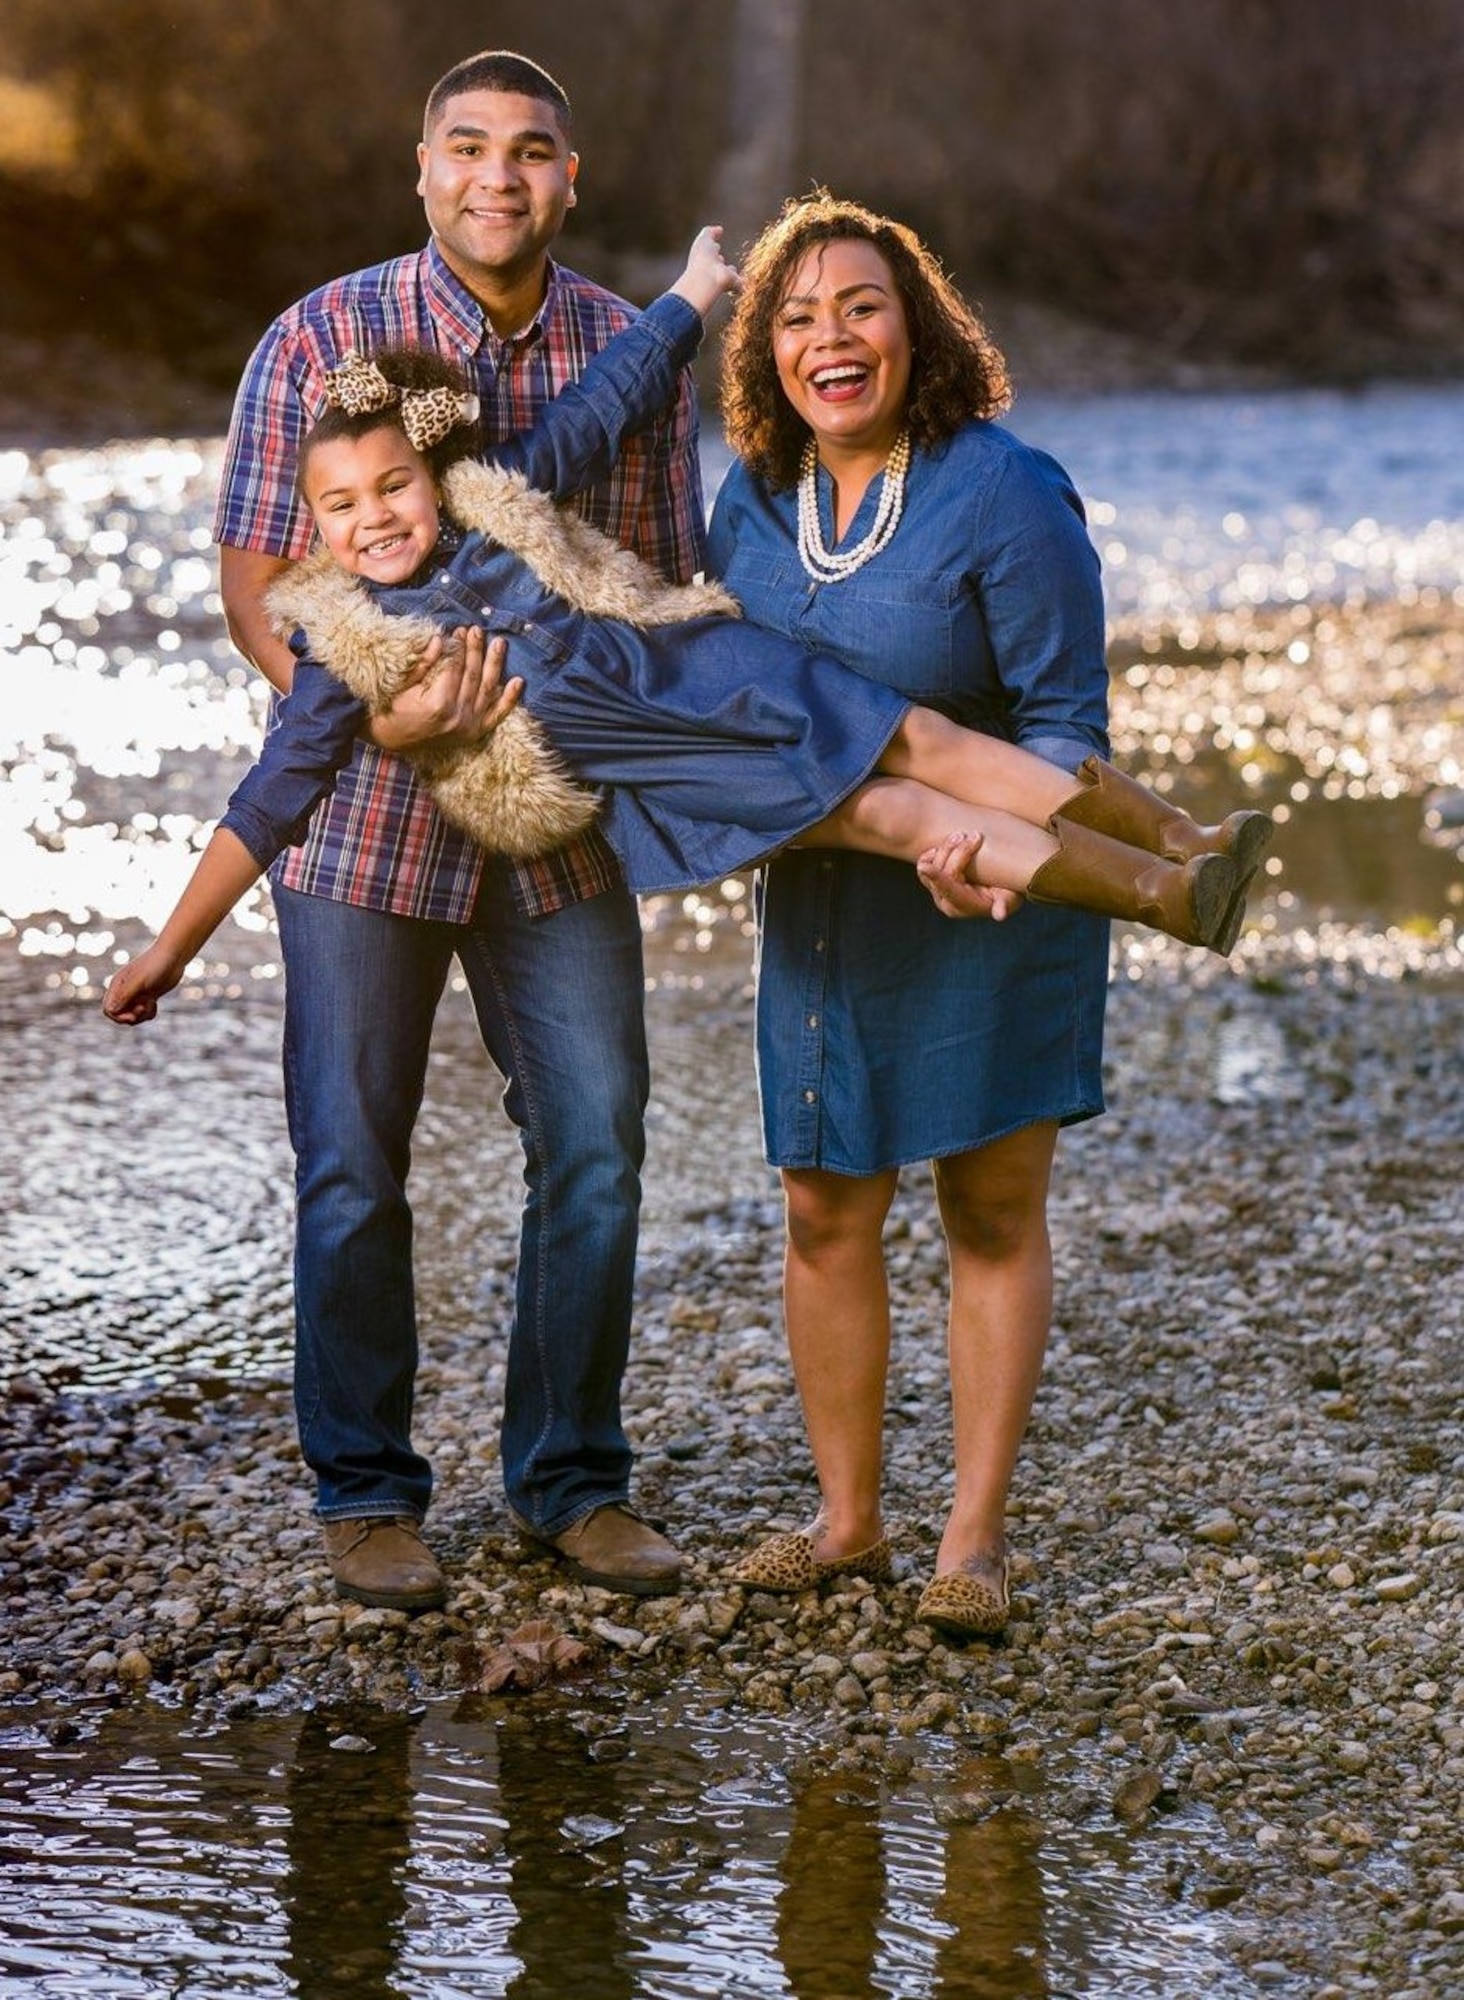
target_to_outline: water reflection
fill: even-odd
[[[884,1894],[884,1856],[878,1792],[870,1786],[854,1792],[846,1775],[815,1775],[795,1793],[791,1826],[782,1859],[776,1930],[778,1951],[795,2000],[833,2000],[870,1991],[879,1939],[879,1921]],[[838,1884],[837,1897],[828,1894],[832,1884]]]
[[[818,1768],[809,1725],[742,1722],[671,1699],[659,1710],[582,1709],[555,1699],[469,1699],[408,1715],[366,1711],[249,1717],[197,1734],[157,1710],[120,1713],[68,1745],[24,1724],[0,1731],[0,1841],[11,1891],[0,1913],[0,1994],[216,2000],[284,1992],[304,2000],[446,2000],[482,1994],[524,2000],[692,2000],[692,1996],[792,1995],[794,2000],[1059,2000],[1063,1994],[1228,1998],[1251,1990],[1221,1946],[1222,1919],[1175,1909],[1162,1872],[1205,1841],[1204,1826],[1171,1819],[1161,1848],[1082,1819],[1080,1772],[1059,1763],[1045,1773],[928,1744],[925,1764],[897,1786],[872,1771]]]
[[[281,1887],[288,1939],[284,1964],[304,2000],[413,2000],[396,1978],[409,1929],[406,1876],[413,1835],[411,1752],[416,1719],[386,1714],[372,1717],[369,1737],[344,1737],[359,1747],[334,1749],[345,1733],[339,1723],[312,1712],[301,1722],[287,1781],[289,1871]]]
[[[1021,1800],[1001,1790],[1002,1770],[988,1759],[957,1773],[964,1790],[972,1786],[996,1789],[974,1812],[964,1813],[946,1829],[943,1884],[933,1909],[938,1937],[932,1994],[941,2000],[1048,2000],[1046,1909],[1040,1861],[1040,1827]]]
[[[607,2000],[634,2000],[624,1826],[631,1801],[626,1795],[627,1768],[618,1761],[590,1761],[585,1738],[560,1711],[544,1715],[506,1715],[497,1736],[499,1797],[506,1822],[504,1849],[510,1868],[510,1890],[515,1916],[507,1943],[521,1963],[505,1990],[515,2000],[557,2000],[564,1994],[593,1992]]]
[[[954,1774],[956,1805],[939,1816],[940,1833],[886,1825],[878,1786],[837,1773],[815,1776],[795,1791],[791,1825],[781,1861],[776,1933],[778,1951],[794,2000],[844,2000],[882,1990],[876,1974],[887,1929],[918,1939],[918,1991],[937,2000],[1049,2000],[1040,1825],[1010,1793],[1010,1773],[987,1758],[963,1765]]]

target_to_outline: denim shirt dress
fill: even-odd
[[[760,879],[756,1050],[766,1149],[771,1164],[860,1175],[973,1150],[1037,1121],[1077,1122],[1103,1110],[1101,1063],[1108,960],[1108,923],[1085,913],[1029,902],[1004,923],[941,917],[909,866],[876,857],[808,849],[777,857]],[[1057,462],[993,423],[971,422],[941,447],[913,454],[900,526],[886,549],[842,582],[814,583],[798,560],[796,491],[772,492],[735,464],[717,496],[710,530],[709,563],[756,622],[835,654],[863,675],[1071,770],[1107,744],[1107,675],[1099,566],[1072,483]],[[855,543],[869,531],[879,489],[874,481],[845,537]],[[820,507],[825,546],[833,546],[831,485],[820,472]]]

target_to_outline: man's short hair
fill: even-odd
[[[568,95],[554,77],[530,59],[509,50],[482,51],[458,63],[437,81],[428,96],[424,116],[424,138],[428,138],[443,114],[448,101],[467,92],[484,91],[521,95],[544,101],[554,107],[565,140],[572,140],[572,112]]]

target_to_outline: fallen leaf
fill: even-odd
[[[509,1690],[529,1691],[577,1670],[590,1656],[590,1649],[546,1620],[535,1619],[518,1628],[477,1663],[471,1677],[478,1690],[487,1693]]]

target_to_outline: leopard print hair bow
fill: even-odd
[[[376,363],[353,351],[345,353],[339,366],[325,375],[324,384],[327,402],[353,416],[399,405],[403,431],[413,448],[422,453],[445,438],[457,425],[473,421],[479,413],[478,397],[443,386],[430,389],[402,389],[388,380]]]

